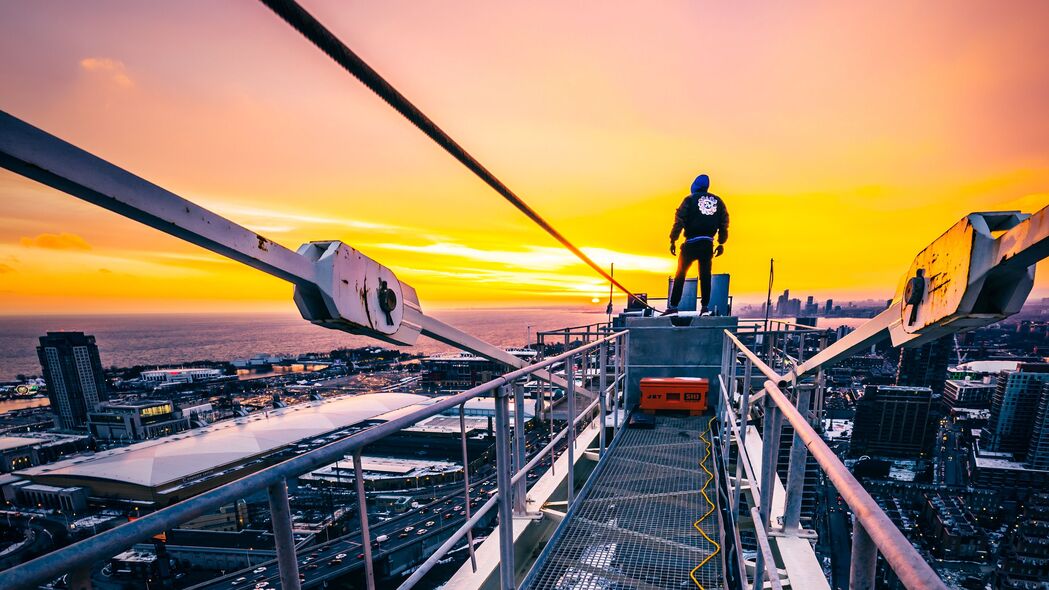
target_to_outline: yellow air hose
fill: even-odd
[[[708,536],[705,531],[701,528],[700,524],[715,512],[716,506],[710,499],[707,494],[707,489],[709,485],[714,479],[714,475],[706,466],[706,461],[710,458],[712,451],[712,444],[702,433],[699,438],[707,445],[705,457],[701,460],[700,465],[708,477],[700,491],[710,508],[698,520],[693,523],[694,528],[709,542],[715,547],[715,550],[707,556],[690,572],[690,576],[700,590],[706,590],[695,576],[695,572],[705,565],[720,552],[720,545]],[[716,418],[711,418],[705,433],[709,437],[711,430],[711,426]]]

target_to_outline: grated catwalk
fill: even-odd
[[[717,502],[716,484],[708,473],[714,471],[709,416],[661,416],[656,417],[656,429],[625,429],[617,444],[604,459],[605,465],[579,502],[575,514],[538,570],[528,588],[536,590],[586,590],[696,588],[711,590],[722,586],[721,561],[717,544],[721,534],[717,511],[707,501]]]

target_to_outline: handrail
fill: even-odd
[[[617,332],[558,355],[502,375],[475,387],[401,416],[289,459],[104,532],[47,554],[0,573],[0,589],[32,588],[97,561],[106,560],[130,546],[236,500],[332,462],[427,418],[437,415],[490,391],[512,383],[516,380],[622,337],[625,332]]]
[[[740,350],[767,379],[780,384],[783,380],[783,377],[761,360],[759,356],[752,351],[739,340],[737,336],[728,330],[724,330],[724,333],[735,346],[736,348]]]
[[[768,323],[771,324],[777,324],[794,328],[794,332],[814,332],[825,332],[827,329],[797,323],[782,319],[774,318],[769,318]],[[764,325],[766,320],[763,318],[741,318],[739,321],[740,324],[749,323]]]
[[[794,428],[795,436],[800,439],[853,512],[857,521],[869,536],[902,583],[908,588],[946,590],[946,586],[931,567],[920,555],[879,506],[782,391],[779,386],[784,379],[764,363],[731,332],[725,329],[726,338],[741,352],[768,378],[763,389],[782,414]]]

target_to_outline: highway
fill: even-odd
[[[942,485],[963,487],[967,485],[967,475],[965,467],[967,454],[958,426],[945,420],[940,423],[940,427],[934,442],[934,482]]]
[[[383,557],[421,543],[425,549],[435,548],[466,521],[465,508],[461,482],[458,491],[384,521],[372,517],[370,524],[370,536],[372,540],[373,562],[379,563]],[[304,588],[315,587],[344,576],[363,567],[363,548],[359,531],[328,542],[300,549],[298,553],[300,579]],[[281,587],[279,572],[274,559],[194,586],[190,590],[268,589]],[[471,510],[480,507],[495,491],[495,472],[471,483]],[[549,466],[549,460],[543,460],[529,475],[530,480],[538,477],[540,472]],[[375,542],[379,537],[387,537],[381,542]],[[380,577],[380,572],[376,570],[376,578]]]

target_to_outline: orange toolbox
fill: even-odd
[[[640,384],[641,395],[640,408],[647,413],[652,413],[658,410],[674,410],[687,411],[692,415],[698,415],[704,413],[708,406],[708,398],[709,382],[707,378],[684,377],[670,377],[658,378],[650,377],[641,379]]]

